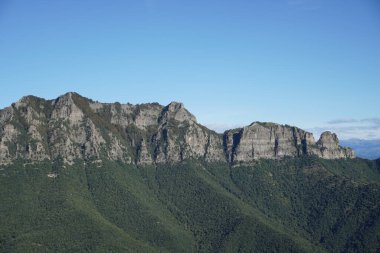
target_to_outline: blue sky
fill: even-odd
[[[380,2],[376,0],[238,0],[234,1],[212,0],[204,1],[146,0],[102,1],[96,0],[66,1],[36,0],[0,0],[0,108],[7,106],[21,97],[30,94],[48,98],[54,98],[68,91],[75,91],[87,97],[106,102],[120,101],[133,103],[156,102],[167,104],[171,101],[181,101],[198,119],[200,123],[219,129],[248,124],[253,121],[268,121],[299,126],[318,133],[324,130],[335,130],[341,138],[356,138],[373,139],[380,138]]]

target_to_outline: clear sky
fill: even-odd
[[[6,107],[25,95],[34,95],[46,98],[54,98],[68,91],[74,91],[98,101],[130,103],[158,102],[165,105],[172,101],[181,101],[198,119],[200,123],[219,129],[248,124],[253,121],[268,121],[299,126],[318,133],[323,130],[334,130],[343,138],[380,139],[380,1],[374,0],[204,0],[181,1],[175,0],[102,0],[61,1],[43,0],[0,0],[0,108]]]

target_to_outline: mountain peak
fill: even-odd
[[[190,122],[197,122],[195,116],[188,111],[184,106],[183,103],[177,102],[172,102],[166,106],[163,110],[162,119],[173,119],[179,122],[189,121]]]
[[[64,94],[58,97],[59,98],[63,98],[77,96],[81,97],[85,98],[84,97],[76,92],[68,91],[70,92],[67,92]]]
[[[20,108],[18,107],[27,106],[31,106],[35,105],[39,101],[46,101],[45,99],[32,95],[28,95],[24,96],[15,103],[14,102],[15,107]]]
[[[318,143],[322,145],[330,144],[333,145],[339,145],[339,141],[337,136],[336,134],[329,131],[326,131],[321,134],[320,138],[317,143]]]
[[[172,102],[168,104],[169,110],[176,111],[174,110],[178,110],[184,107],[183,103],[174,101],[172,101]]]
[[[70,103],[74,103],[76,99],[85,100],[89,101],[91,100],[75,92],[68,92],[64,94],[55,99],[55,103],[56,102],[60,101],[67,104]]]
[[[339,140],[336,134],[329,131],[324,131],[321,135],[319,139],[316,143],[316,145],[320,148],[321,152],[321,157],[329,159],[332,159],[338,156],[340,157],[344,157],[348,156],[350,157],[354,157],[354,151],[350,148],[345,147],[341,147],[339,144]]]

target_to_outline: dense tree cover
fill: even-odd
[[[13,165],[0,167],[0,252],[380,252],[380,176],[379,163],[361,159],[341,160],[324,160],[313,157],[276,160],[261,160],[251,165],[232,166],[222,163],[206,163],[202,161],[188,160],[179,164],[138,167],[115,162],[90,162],[78,161],[72,166],[65,165],[59,160],[30,164],[24,161],[18,161]]]

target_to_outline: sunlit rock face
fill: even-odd
[[[316,155],[327,159],[346,158],[351,158],[355,156],[351,149],[340,147],[336,135],[328,132],[322,134],[320,139],[316,144],[312,134],[296,127],[289,126],[270,123],[264,123],[256,122],[243,128],[229,130],[224,133],[224,144],[227,157],[230,163],[239,162],[250,162],[259,159],[277,159],[285,157],[295,157],[303,155]]]
[[[339,141],[337,135],[328,131],[321,133],[320,139],[316,142],[318,149],[316,149],[320,152],[316,154],[321,157],[326,159],[347,158],[352,158],[355,156],[353,150],[350,148],[344,148],[339,146]]]
[[[150,165],[160,163],[176,163],[186,159],[201,159],[208,162],[247,163],[260,159],[280,159],[284,157],[294,157],[306,155],[314,155],[327,159],[353,158],[355,153],[349,148],[341,148],[336,134],[324,132],[316,143],[312,134],[296,127],[271,123],[265,123],[255,122],[248,126],[227,131],[223,134],[219,134],[199,124],[194,116],[186,109],[182,103],[173,102],[165,107],[156,103],[135,105],[115,103],[100,103],[83,97],[75,93],[68,93],[53,100],[47,100],[32,96],[24,97],[9,107],[0,110],[0,164],[8,164],[18,159],[23,159],[32,161],[51,160],[62,158],[65,163],[72,164],[78,159],[83,159],[89,162],[98,162],[102,160],[113,160],[140,165]]]

